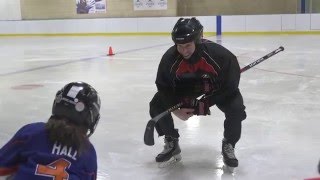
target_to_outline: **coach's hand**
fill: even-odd
[[[173,110],[173,114],[179,118],[180,119],[185,121],[189,119],[192,115],[193,117],[193,112],[196,111],[192,108],[182,108],[178,109],[174,111]]]

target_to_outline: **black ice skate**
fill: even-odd
[[[237,167],[238,167],[238,161],[234,153],[234,147],[224,139],[223,138],[222,145],[222,154],[224,163],[227,167],[229,170],[233,172],[234,168]]]
[[[181,150],[179,146],[179,138],[165,137],[164,142],[165,142],[164,149],[161,153],[157,155],[156,160],[159,164],[159,167],[165,167],[181,160],[181,154],[180,156]]]

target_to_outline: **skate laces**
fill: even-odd
[[[172,139],[168,140],[166,137],[164,140],[165,145],[164,146],[164,150],[159,154],[164,154],[170,151],[174,146],[174,140]]]
[[[232,159],[236,159],[234,152],[234,150],[233,146],[229,143],[224,143],[223,148],[224,153],[228,156],[228,158]]]

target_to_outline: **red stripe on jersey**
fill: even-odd
[[[184,60],[180,63],[178,68],[176,72],[176,75],[180,75],[184,73],[193,73],[197,72],[210,73],[216,76],[218,75],[218,74],[212,65],[210,65],[202,56],[195,64],[191,64],[186,61],[188,60]]]
[[[0,168],[0,176],[10,175],[16,172],[18,168],[18,166],[14,166],[16,167],[8,168]]]

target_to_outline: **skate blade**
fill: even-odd
[[[172,157],[167,161],[158,163],[158,167],[160,168],[164,168],[175,164],[180,161],[181,161],[182,158],[180,154],[179,154],[177,155],[176,155]]]
[[[231,173],[231,174],[235,172],[235,167],[232,167],[225,165],[224,164],[222,168],[225,173]]]

